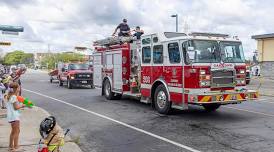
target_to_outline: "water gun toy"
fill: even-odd
[[[17,100],[25,105],[25,106],[30,107],[30,108],[34,106],[34,105],[31,101],[30,102],[28,98],[25,98],[21,96],[17,96]]]
[[[10,76],[8,76],[1,81],[5,84],[12,80],[12,77]]]

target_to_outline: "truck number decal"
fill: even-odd
[[[143,83],[150,84],[150,76],[143,76]]]

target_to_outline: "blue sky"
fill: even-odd
[[[175,31],[175,20],[169,16],[176,13],[179,15],[179,31],[184,33],[187,22],[188,31],[210,32],[225,33],[232,35],[237,35],[243,42],[245,50],[247,56],[251,56],[256,46],[256,42],[249,37],[255,34],[274,33],[274,9],[273,11],[274,1],[268,0],[263,1],[255,0],[137,0],[81,0],[77,1],[73,0],[0,0],[0,12],[1,24],[16,25],[20,25],[25,27],[25,32],[17,36],[12,36],[0,35],[0,40],[12,41],[13,45],[9,47],[1,47],[2,50],[7,51],[18,49],[23,49],[31,52],[38,51],[40,52],[48,50],[48,43],[53,51],[70,50],[75,46],[86,46],[91,47],[92,41],[111,35],[114,29],[122,18],[127,18],[130,26],[140,26],[148,33],[164,31]]]

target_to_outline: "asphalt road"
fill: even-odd
[[[274,152],[274,99],[269,97],[261,97],[260,101],[248,102],[237,105],[222,106],[217,112],[209,113],[205,112],[202,108],[195,106],[185,111],[175,111],[170,115],[167,116],[159,114],[148,105],[137,101],[125,98],[121,100],[108,101],[102,96],[100,89],[68,89],[65,87],[59,87],[57,83],[50,84],[48,74],[31,70],[22,77],[22,82],[24,90],[23,95],[31,99],[38,106],[43,108],[53,115],[57,117],[58,123],[64,128],[70,128],[72,138],[76,138],[80,137],[80,148],[85,152],[154,152],[166,152],[203,151],[210,152],[214,151],[247,152],[253,151],[268,152]]]

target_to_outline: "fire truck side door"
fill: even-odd
[[[151,73],[152,55],[152,51],[150,43],[142,46],[141,55],[141,92],[142,96],[146,97],[150,97],[150,92],[151,86],[150,86],[152,82],[151,81]]]
[[[166,48],[167,48],[165,52],[167,57],[165,61],[164,59],[164,71],[163,69],[164,78],[168,86],[170,94],[170,100],[174,102],[180,104],[183,100],[182,101],[183,85],[182,77],[183,71],[182,73],[183,68],[182,64],[182,60],[179,42],[175,41],[174,42],[170,42],[166,43]]]

